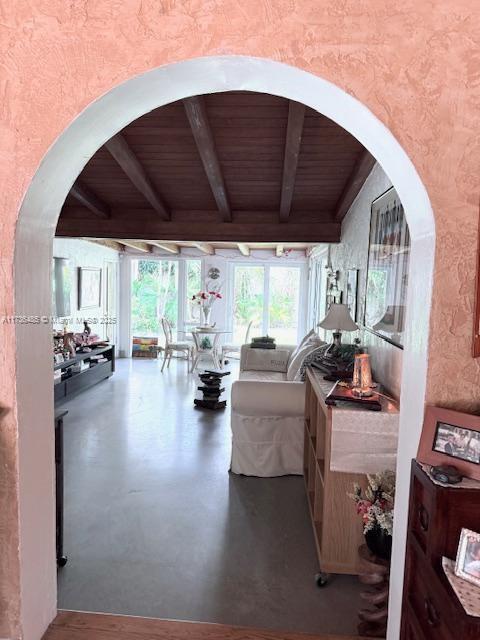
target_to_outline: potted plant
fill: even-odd
[[[368,548],[374,554],[384,559],[388,560],[391,556],[393,525],[393,514],[395,490],[395,473],[391,471],[385,471],[377,474],[367,474],[368,484],[363,495],[360,485],[354,482],[354,493],[348,495],[356,502],[357,513],[362,517],[363,525],[363,531]]]

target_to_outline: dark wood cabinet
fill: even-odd
[[[64,418],[69,411],[63,410],[57,410],[55,413],[55,458],[56,480],[56,549],[57,563],[59,567],[63,567],[67,563],[67,558],[64,554],[64,548],[63,544],[64,538],[64,481],[63,456],[63,436]]]
[[[56,406],[76,395],[86,389],[106,378],[112,376],[115,369],[115,345],[109,345],[109,346],[92,349],[92,352],[77,354],[75,357],[54,366],[54,370],[60,369],[63,373],[76,364],[83,361],[87,362],[94,356],[100,355],[106,358],[106,362],[97,364],[63,379],[54,386],[54,400]]]
[[[480,532],[480,490],[448,487],[441,487],[433,483],[417,462],[413,460],[412,469],[405,581],[403,599],[401,640],[478,640],[480,636],[480,620],[467,615],[444,574],[441,562],[443,556],[455,558],[462,527],[466,527]]]

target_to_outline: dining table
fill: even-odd
[[[194,371],[201,357],[206,356],[211,357],[215,368],[220,369],[220,363],[218,343],[220,336],[233,333],[230,331],[208,326],[196,326],[191,331],[195,347],[195,352],[192,367],[192,371]],[[202,346],[205,337],[211,337],[210,346]]]

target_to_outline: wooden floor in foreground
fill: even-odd
[[[153,640],[361,640],[357,637],[347,636],[317,635],[254,629],[217,624],[173,621],[127,616],[66,611],[59,611],[56,619],[50,626],[43,640],[140,640],[144,639]]]

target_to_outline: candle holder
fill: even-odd
[[[370,362],[370,356],[367,354],[356,354],[354,361],[354,369],[352,383],[352,394],[360,398],[365,397],[370,397],[372,394],[372,376]]]

